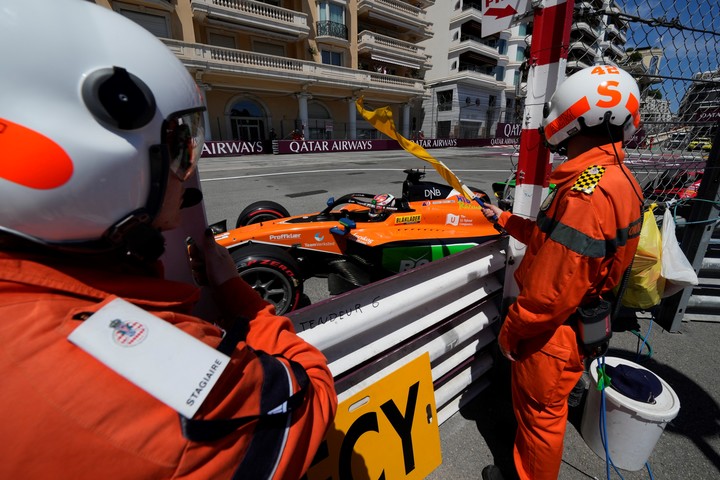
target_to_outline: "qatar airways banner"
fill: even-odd
[[[706,109],[702,111],[695,112],[693,120],[694,122],[707,123],[714,123],[720,121],[720,109]]]
[[[267,148],[270,144],[269,142],[257,141],[252,142],[240,141],[207,141],[203,146],[201,157],[213,157],[236,156],[259,154],[268,154],[273,153],[271,149]]]
[[[253,142],[235,141],[209,141],[203,145],[202,157],[216,157],[239,156],[262,154],[296,154],[394,150],[402,149],[395,140],[280,140],[272,143],[260,141]],[[414,141],[426,149],[460,147],[481,147],[499,145],[514,145],[519,142],[518,137],[510,136],[515,131],[511,129],[504,129],[503,133],[507,130],[509,134],[490,139],[420,139]],[[498,131],[502,130],[498,126]]]

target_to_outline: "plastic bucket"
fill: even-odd
[[[616,467],[631,471],[637,471],[643,469],[667,423],[676,417],[680,408],[679,397],[665,381],[658,377],[663,387],[662,393],[658,396],[653,404],[636,401],[623,395],[613,388],[605,388],[606,425],[608,450],[611,460]],[[592,380],[586,400],[581,425],[581,433],[587,445],[600,457],[605,459],[605,451],[602,441],[600,426],[601,395],[597,388],[598,377],[597,370],[599,359],[595,359],[590,368]],[[606,356],[605,365],[617,366],[622,364],[649,371],[648,369],[624,359]]]

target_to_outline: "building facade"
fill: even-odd
[[[421,129],[425,137],[438,138],[488,138],[493,136],[498,122],[516,123],[522,110],[521,71],[529,47],[530,23],[523,23],[511,29],[484,37],[481,33],[482,17],[482,1],[454,0],[450,2],[439,2],[427,8],[428,17],[434,26],[435,33],[432,39],[421,42],[432,58],[432,67],[425,76],[427,93],[423,103],[423,119]]]
[[[356,112],[355,100],[362,96],[367,107],[391,106],[399,130],[408,136],[424,93],[424,77],[431,60],[420,42],[432,37],[432,23],[427,19],[426,8],[435,4],[434,0],[106,0],[95,0],[98,4],[110,8],[140,24],[161,39],[185,65],[200,87],[207,102],[207,140],[237,140],[267,144],[269,140],[296,137],[308,139],[340,139],[375,138],[377,134]]]

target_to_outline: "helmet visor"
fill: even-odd
[[[187,180],[194,171],[201,154],[204,143],[204,106],[202,108],[178,112],[170,116],[163,122],[162,133],[162,142],[167,148],[169,155],[169,165],[170,171],[183,181]]]

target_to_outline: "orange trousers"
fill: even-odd
[[[573,333],[572,335],[556,335],[538,350],[523,359],[513,362],[511,383],[513,407],[518,426],[514,446],[514,461],[518,475],[521,480],[557,480],[562,459],[564,439],[568,414],[568,406],[567,401],[570,393],[581,377],[583,370],[582,359]]]

